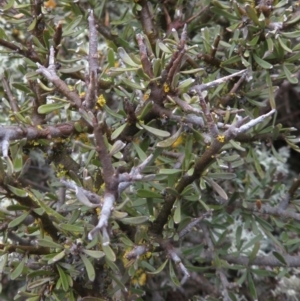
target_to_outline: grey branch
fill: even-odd
[[[119,175],[118,182],[119,180],[118,192],[119,194],[131,185],[132,185],[133,182],[138,181],[149,180],[147,181],[154,179],[155,175],[142,175],[141,173],[145,167],[149,164],[153,157],[152,153],[145,159],[146,160],[137,166],[133,167],[132,168],[130,172],[131,173],[123,173]]]
[[[92,9],[88,18],[89,28],[89,54],[88,58],[89,64],[89,83],[85,99],[85,104],[88,109],[93,109],[96,103],[97,96],[98,90],[97,72],[99,69],[98,48],[98,36],[96,28],[94,15]]]
[[[203,214],[199,217],[194,219],[184,228],[179,232],[179,238],[181,238],[190,232],[193,227],[194,227],[204,219],[210,217],[212,214],[213,210],[212,209]]]
[[[73,182],[64,180],[63,179],[59,181],[69,189],[71,189],[75,191],[77,199],[83,204],[88,207],[93,208],[101,207],[102,205],[102,201],[100,197],[96,194],[80,187]]]
[[[175,249],[171,244],[169,240],[166,240],[161,243],[162,246],[166,251],[169,256],[180,269],[182,272],[184,276],[181,281],[181,284],[184,284],[186,281],[190,276],[190,275],[187,269],[182,262],[180,258],[177,254]]]
[[[126,259],[130,260],[139,258],[141,256],[147,252],[148,252],[149,248],[145,245],[136,245],[138,246],[134,246],[132,250],[127,253],[126,254]]]
[[[98,223],[96,227],[95,227],[89,232],[88,237],[91,241],[93,239],[98,232],[102,229],[104,235],[107,239],[105,243],[105,244],[109,244],[109,242],[107,232],[108,221],[112,211],[115,200],[115,195],[109,192],[105,192],[103,205]]]
[[[36,63],[38,67],[37,72],[41,74],[47,79],[54,84],[54,85],[60,93],[61,93],[75,104],[78,108],[81,107],[81,101],[79,95],[75,92],[70,90],[66,83],[59,78],[56,72],[55,61],[55,53],[53,45],[50,49],[49,61],[49,65],[48,68],[38,63]]]
[[[237,76],[241,76],[247,72],[249,70],[245,69],[240,71],[229,75],[218,79],[210,82],[208,83],[197,85],[190,88],[189,92],[191,93],[195,93],[196,90],[199,89],[202,91],[216,86],[226,82],[230,79]]]
[[[269,254],[266,256],[257,256],[251,263],[252,266],[260,266],[267,267],[265,266],[274,267],[282,267],[286,266],[293,267],[300,267],[300,256],[284,255],[283,253],[282,255],[287,265],[286,265],[277,259],[274,255]],[[220,258],[226,261],[230,264],[237,264],[242,265],[247,267],[249,264],[249,257],[247,256],[242,255],[238,256],[232,255],[221,255]],[[205,261],[206,262],[210,262],[214,259],[214,255],[209,249],[208,251],[204,251],[201,256],[201,259]]]

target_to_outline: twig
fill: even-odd
[[[251,261],[251,265],[254,266],[260,266],[267,267],[265,266],[274,267],[286,267],[284,266],[293,267],[300,267],[300,256],[284,255],[282,255],[286,263],[286,264],[283,263],[277,259],[274,255],[269,254],[265,256],[256,256],[256,258],[252,260]],[[237,264],[242,265],[246,267],[249,267],[249,256],[239,255],[241,256],[229,255],[219,255],[220,259],[226,260],[228,263],[233,264]],[[210,262],[213,260],[213,256],[215,256],[209,251],[204,251],[201,255],[201,259],[206,262]]]
[[[230,79],[237,76],[241,76],[249,71],[246,69],[243,70],[242,70],[224,77],[218,79],[204,84],[198,85],[191,87],[189,91],[191,93],[195,93],[193,92],[197,90],[196,89],[203,91],[221,84],[226,82]]]
[[[166,250],[167,253],[174,262],[180,269],[182,272],[184,276],[181,281],[181,285],[182,283],[183,285],[190,276],[190,274],[182,262],[180,258],[176,253],[176,251],[172,245],[171,244],[169,240],[166,240],[161,243],[162,247]]]
[[[177,96],[173,96],[167,95],[167,98],[174,102],[185,112],[192,112],[196,114],[201,114],[202,112],[202,111],[198,109],[193,107],[187,103],[188,102],[182,100],[178,97]]]
[[[140,11],[139,10],[139,15],[142,26],[144,32],[147,36],[149,40],[152,47],[155,47],[156,41],[158,37],[158,32],[156,27],[153,22],[153,16],[151,16],[150,11],[148,5],[148,1],[146,0],[140,0],[138,4],[142,7]]]
[[[104,181],[106,186],[106,189],[109,189],[109,187],[112,183],[111,184],[111,179],[114,175],[115,171],[112,164],[112,159],[106,147],[102,131],[102,126],[98,124],[97,123],[96,119],[95,118],[94,129],[94,135],[96,144],[96,148],[95,148],[98,153],[98,156],[101,163],[102,164]]]
[[[139,258],[141,256],[149,251],[149,247],[145,245],[136,245],[138,246],[134,246],[132,250],[125,254],[126,259],[130,260]]]
[[[171,84],[176,73],[179,69],[185,53],[186,52],[185,48],[187,37],[187,27],[185,23],[181,36],[181,38],[178,44],[177,49],[173,54],[170,61],[165,68],[162,73],[162,74],[166,74],[166,80],[163,75],[162,80],[162,81],[168,83],[166,84]]]
[[[142,66],[144,71],[150,78],[150,79],[154,78],[154,75],[152,66],[150,61],[148,57],[147,50],[146,46],[143,40],[143,36],[141,34],[137,34],[136,37],[136,38],[138,42],[139,49]]]
[[[135,167],[132,167],[130,173],[123,173],[118,176],[119,185],[118,186],[118,190],[119,194],[131,185],[134,181],[153,180],[155,176],[156,175],[142,175],[141,173],[148,164],[149,164],[153,157],[151,153],[142,163]]]
[[[224,106],[226,106],[232,97],[237,91],[240,87],[242,83],[243,83],[247,76],[247,73],[244,73],[240,78],[234,85],[230,91],[226,96],[221,98],[220,103]]]
[[[92,9],[88,18],[89,26],[89,54],[88,58],[89,66],[89,84],[87,92],[86,91],[85,105],[89,110],[93,109],[96,103],[98,87],[97,74],[98,69],[99,71],[99,61],[97,49],[98,45],[98,39],[94,16]]]
[[[11,108],[13,112],[19,112],[20,110],[17,101],[16,97],[13,94],[10,88],[9,83],[5,77],[3,77],[2,80],[3,86],[6,93],[8,97]]]
[[[57,55],[57,49],[60,43],[61,43],[62,33],[63,33],[62,28],[62,22],[59,22],[56,28],[53,38],[54,45],[55,51],[55,55]]]
[[[68,87],[65,82],[60,79],[56,73],[54,48],[53,45],[50,49],[49,63],[49,67],[47,68],[42,65],[38,63],[37,64],[38,68],[36,72],[41,74],[51,82],[52,82],[60,93],[61,93],[70,100],[79,108],[81,107],[81,101],[79,96],[75,91],[71,91]]]
[[[12,50],[17,54],[24,55],[22,56],[26,57],[34,62],[38,63],[42,63],[38,55],[33,49],[27,50],[25,50],[18,46],[10,42],[0,39],[0,45]]]
[[[218,136],[219,132],[218,128],[211,113],[210,112],[210,108],[209,104],[207,104],[202,94],[202,90],[197,87],[195,88],[198,94],[199,98],[200,105],[206,118],[206,119],[210,134],[213,138],[216,138]]]
[[[278,207],[272,207],[268,205],[263,205],[259,210],[256,205],[248,205],[248,209],[252,211],[261,213],[262,214],[266,214],[271,215],[278,216],[282,218],[296,220],[300,221],[300,213],[292,212],[294,211],[289,211],[285,209],[281,209],[278,205]]]
[[[49,248],[44,247],[28,246],[19,245],[5,244],[0,244],[0,249],[3,250],[4,250],[9,253],[18,252],[18,250],[22,250],[22,251],[27,253],[28,254],[42,255],[46,255],[50,253],[50,252]]]
[[[190,232],[193,227],[194,227],[206,218],[210,217],[212,214],[213,210],[212,209],[203,214],[199,217],[194,219],[183,229],[179,232],[179,238],[181,238]]]
[[[69,189],[75,190],[76,195],[79,201],[88,207],[92,208],[96,208],[102,206],[102,201],[99,195],[83,188],[78,186],[73,182],[62,179],[59,181],[66,186]],[[82,197],[83,194],[86,198]]]
[[[91,241],[93,239],[98,232],[98,231],[102,230],[103,238],[103,245],[108,245],[109,243],[109,237],[107,233],[107,231],[108,221],[116,199],[115,194],[106,191],[104,195],[103,201],[103,205],[98,223],[96,227],[95,227],[89,232],[88,237]]]
[[[293,197],[298,188],[299,188],[300,184],[300,178],[296,179],[294,179],[294,181],[291,187],[287,193],[286,193],[284,197],[278,205],[278,208],[284,210],[287,208],[290,201]]]

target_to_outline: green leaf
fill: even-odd
[[[62,268],[58,265],[56,265],[56,267],[59,273],[60,277],[61,284],[64,291],[68,291],[69,289],[69,285],[67,276]]]
[[[253,300],[257,300],[257,294],[255,284],[253,280],[253,278],[250,272],[249,272],[247,276],[248,284],[251,297],[252,295]]]
[[[274,67],[271,64],[266,61],[265,61],[259,57],[255,54],[253,52],[253,57],[257,64],[263,68],[264,69],[271,69]]]
[[[256,241],[252,250],[249,256],[249,260],[248,265],[251,265],[252,263],[255,259],[257,254],[260,249],[260,242],[258,241]]]
[[[169,274],[172,281],[175,285],[175,286],[180,287],[180,283],[178,279],[174,270],[172,261],[169,261]]]
[[[55,256],[48,260],[48,264],[52,264],[60,260],[65,257],[65,250],[61,251],[61,252],[56,254]]]
[[[256,10],[250,5],[248,4],[245,5],[245,9],[247,13],[247,14],[253,22],[254,24],[258,26],[260,25],[257,14]]]
[[[4,11],[8,10],[13,7],[15,1],[13,0],[9,0],[7,3],[2,9]]]
[[[289,53],[292,53],[292,51],[280,37],[279,35],[278,40],[280,45],[283,49]]]
[[[180,199],[177,199],[174,204],[175,209],[174,213],[173,218],[175,224],[179,224],[181,221],[181,203]]]
[[[80,65],[75,66],[70,68],[60,68],[59,71],[60,72],[65,74],[78,72],[86,68],[84,67],[86,66]]]
[[[22,189],[17,188],[9,185],[7,185],[7,188],[14,194],[19,197],[23,198],[28,196],[28,195],[27,191],[26,191]]]
[[[85,266],[89,280],[93,282],[95,279],[96,274],[95,271],[94,267],[87,257],[83,254],[80,254],[80,256]]]
[[[108,48],[107,52],[108,66],[111,67],[115,67],[115,56],[114,52],[112,48]]]
[[[285,260],[284,256],[281,254],[275,251],[272,252],[273,255],[275,255],[273,256],[277,258],[280,263],[282,263],[282,264],[287,266],[288,265],[286,261]]]
[[[236,178],[236,174],[234,173],[223,173],[219,172],[221,173],[207,173],[207,177],[214,179],[218,179],[231,180]],[[237,157],[239,157],[238,155]]]
[[[144,189],[141,189],[137,190],[137,196],[141,198],[162,198],[162,197],[161,193],[155,192],[150,190]]]
[[[169,260],[168,258],[158,269],[153,272],[148,272],[148,271],[145,273],[152,275],[160,274],[163,270],[168,262]]]
[[[170,136],[170,133],[169,132],[157,129],[144,124],[140,123],[140,126],[147,131],[152,134],[159,137],[165,138]]]
[[[174,175],[172,174],[182,173],[182,170],[180,169],[160,169],[159,172],[159,174]]]
[[[283,69],[286,76],[286,77],[291,84],[296,84],[298,83],[298,79],[296,74],[294,75],[291,73],[285,64],[283,64]]]
[[[122,78],[122,82],[127,86],[130,88],[134,89],[135,90],[140,90],[142,91],[146,89],[146,85],[144,86],[142,86],[137,83],[127,79],[128,78]]]
[[[65,37],[76,33],[77,36],[78,34],[78,32],[74,29],[78,26],[82,19],[82,16],[80,15],[75,18],[74,18],[72,22],[68,22],[66,23],[67,25],[64,29],[63,27],[63,32],[62,36]]]
[[[145,152],[143,151],[139,145],[133,142],[133,146],[137,153],[137,154],[141,161],[142,161],[146,160],[147,156]]]
[[[132,217],[124,218],[120,220],[123,224],[128,224],[137,225],[142,224],[148,221],[149,219],[149,217],[147,216],[135,216],[137,217]]]
[[[53,103],[51,104],[47,104],[39,106],[38,111],[39,114],[47,114],[56,110],[58,110],[64,108],[68,108],[70,104],[66,103]]]
[[[22,273],[25,265],[25,257],[24,257],[14,270],[10,273],[10,279],[13,280],[17,279]]]
[[[206,177],[202,177],[206,180],[205,181],[209,183],[209,184],[213,189],[215,191],[220,195],[223,199],[228,200],[228,197],[226,193],[223,189],[223,188],[218,185],[215,181],[210,178],[205,176]]]
[[[60,249],[64,248],[59,244],[58,244],[55,242],[49,239],[46,239],[42,238],[37,240],[38,245],[42,247],[53,248]]]
[[[102,245],[102,248],[105,254],[106,258],[110,261],[114,262],[116,260],[116,256],[114,252],[109,245]]]
[[[125,123],[123,124],[116,129],[114,131],[111,136],[111,139],[114,140],[121,134],[127,125],[127,123]]]
[[[190,78],[187,79],[180,82],[177,88],[180,91],[185,90],[191,86],[195,81],[195,79],[194,79],[190,77]]]
[[[139,67],[139,65],[133,61],[129,55],[127,53],[124,48],[120,47],[118,49],[118,53],[123,62],[131,67]]]
[[[8,254],[6,253],[0,257],[0,273],[1,275],[4,271],[4,269],[7,263],[8,259]]]
[[[154,103],[153,101],[147,101],[146,103],[139,114],[138,113],[137,117],[139,120],[143,120],[148,113],[152,110]]]
[[[28,25],[27,31],[32,31],[36,26],[37,22],[37,18],[35,16],[32,21],[29,26]]]
[[[83,252],[91,257],[98,259],[99,259],[105,256],[105,253],[101,251],[93,250],[91,250],[83,249]]]
[[[72,233],[81,233],[85,231],[83,230],[85,230],[83,226],[78,226],[71,224],[60,224],[57,226],[62,229],[68,231]]]
[[[84,297],[79,300],[81,301],[106,301],[107,299],[98,298],[94,297]]]
[[[8,224],[8,228],[11,228],[16,226],[23,222],[29,214],[31,212],[27,211],[29,212],[26,212],[19,216],[13,220]]]
[[[270,105],[272,109],[276,109],[276,105],[274,93],[273,88],[272,82],[269,72],[267,72],[266,76],[266,80],[268,87],[269,99]]]
[[[163,42],[159,41],[158,43],[158,47],[164,52],[170,54],[172,54],[172,52]]]
[[[156,146],[159,147],[165,148],[171,146],[180,136],[182,130],[182,126],[180,126],[180,127],[175,134],[174,134],[170,137],[164,140],[157,143]]]
[[[244,245],[241,249],[241,251],[245,251],[246,250],[254,245],[255,245],[255,243],[259,242],[263,238],[262,234],[260,234],[256,236],[249,241],[245,244]]]

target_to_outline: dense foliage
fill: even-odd
[[[298,86],[300,49],[298,24],[300,20],[299,1],[245,1],[123,0],[107,1],[82,0],[74,1],[9,0],[1,1],[0,26],[1,95],[0,132],[1,152],[0,165],[0,229],[1,233],[0,254],[1,300],[214,300],[299,300],[300,203],[298,190],[300,179],[287,162],[299,150],[297,134],[299,110]]]

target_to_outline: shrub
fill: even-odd
[[[2,104],[0,136],[2,155],[0,160],[1,208],[0,214],[2,235],[0,265],[2,298],[29,300],[217,300],[279,300],[297,297],[300,259],[297,254],[300,242],[298,189],[300,182],[287,162],[291,149],[298,152],[298,137],[292,133],[298,125],[296,103],[289,98],[289,92],[297,95],[298,63],[300,55],[298,23],[300,19],[297,1],[145,1],[16,1],[5,2],[1,14],[0,41],[2,57]],[[278,149],[273,141],[281,141],[285,147]]]

